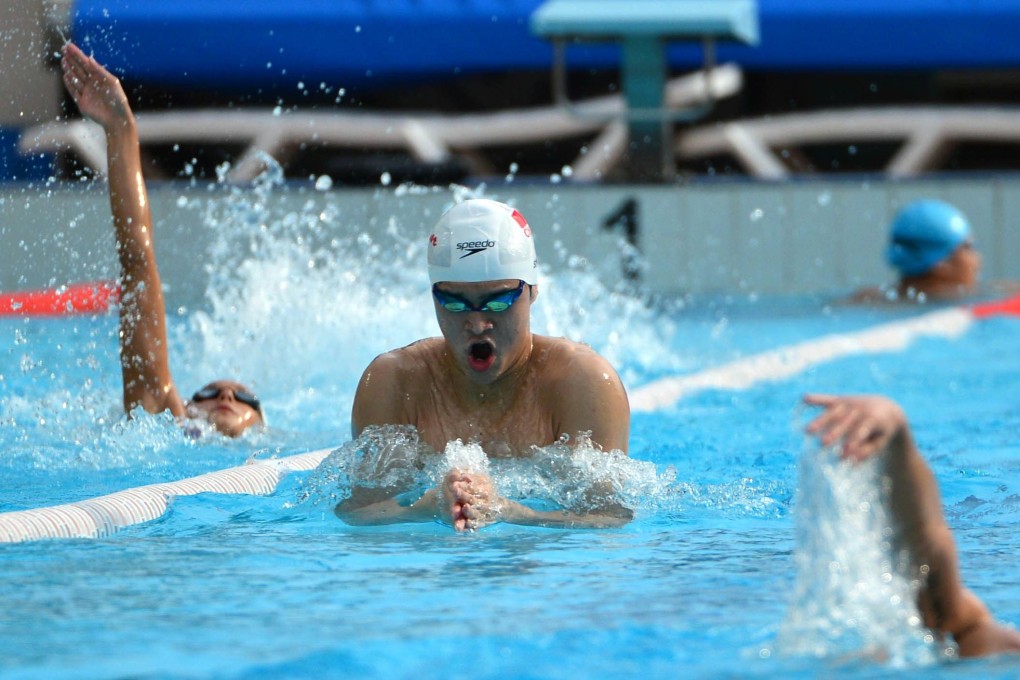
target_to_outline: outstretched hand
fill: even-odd
[[[72,43],[67,43],[64,47],[61,62],[65,86],[83,115],[91,119],[106,129],[130,120],[132,116],[129,103],[118,78]]]
[[[824,412],[809,423],[806,428],[807,433],[817,436],[822,445],[829,446],[842,442],[841,452],[842,458],[857,461],[864,460],[885,449],[896,435],[905,430],[907,423],[904,412],[894,401],[878,395],[844,396],[817,394],[809,394],[804,397],[805,404],[824,408]]]

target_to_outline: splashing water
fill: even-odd
[[[353,391],[361,370],[379,353],[434,333],[424,286],[414,285],[423,277],[424,243],[395,217],[389,217],[384,231],[323,201],[308,199],[300,209],[289,212],[279,197],[283,171],[267,157],[267,170],[251,189],[228,186],[224,197],[201,203],[202,219],[210,234],[208,309],[194,312],[177,339],[191,348],[192,370],[206,381],[226,373],[252,383],[264,396],[276,426],[281,422],[302,430],[335,426],[339,413],[349,413]]]
[[[196,263],[204,262],[207,281],[202,306],[168,316],[171,367],[179,390],[185,395],[216,378],[234,378],[252,387],[261,397],[271,427],[268,433],[244,437],[240,447],[290,445],[291,449],[336,445],[350,438],[350,412],[361,371],[380,353],[438,333],[425,267],[426,236],[444,206],[486,193],[486,188],[405,186],[364,192],[364,207],[337,201],[332,193],[284,184],[281,168],[269,157],[261,158],[267,170],[248,188],[227,183],[225,166],[218,181],[200,194],[181,194],[176,205],[203,225],[206,236],[194,245]],[[151,468],[171,478],[209,470],[192,464],[201,458],[214,468],[235,465],[242,452],[211,436],[195,442],[182,436],[173,420],[141,413],[127,425],[122,410],[115,315],[54,321],[40,319],[8,320],[0,351],[13,360],[0,376],[8,375],[0,396],[0,424],[4,424],[5,463],[51,469]],[[540,271],[542,294],[533,309],[532,328],[537,333],[565,336],[589,344],[617,368],[625,384],[635,385],[648,375],[689,368],[671,347],[673,322],[638,295],[610,289],[598,271],[581,265],[570,253],[555,251],[552,228],[538,233],[539,247],[553,253]],[[408,202],[406,209],[388,214],[379,208],[382,196]],[[171,293],[177,282],[164,280]],[[492,197],[513,202],[511,195]]]
[[[789,611],[776,639],[776,649],[783,654],[823,657],[848,655],[879,659],[893,666],[927,665],[936,662],[940,651],[923,623],[916,604],[917,584],[906,578],[906,556],[895,554],[891,544],[893,532],[886,504],[888,493],[880,478],[880,456],[855,465],[841,461],[834,449],[807,445],[800,461],[800,477],[795,511],[797,542],[794,558],[797,574],[796,586]],[[952,650],[941,650],[943,654],[952,655]]]
[[[417,489],[424,490],[430,481],[424,473],[425,460],[432,449],[420,441],[416,429],[410,426],[367,427],[360,437],[343,445],[331,453],[306,480],[298,499],[298,503],[309,503],[315,506],[331,507],[350,497],[352,486],[374,489],[397,490],[409,494]]]
[[[647,505],[650,499],[670,494],[671,475],[660,476],[652,463],[634,460],[617,451],[605,452],[583,437],[573,444],[563,442],[536,448],[528,458],[489,458],[478,444],[453,441],[441,455],[422,442],[412,426],[368,427],[360,437],[334,451],[305,482],[299,501],[317,506],[332,506],[350,497],[352,486],[375,489],[386,489],[406,501],[416,500],[425,490],[437,486],[451,469],[480,472],[490,476],[498,492],[503,496],[545,508],[556,507],[582,512],[604,506],[609,499],[635,509]]]
[[[300,209],[286,212],[282,170],[270,157],[262,158],[267,169],[251,188],[222,185],[223,195],[196,204],[209,234],[207,309],[195,311],[174,338],[192,360],[188,368],[199,382],[230,376],[252,384],[268,404],[273,424],[304,430],[335,426],[337,413],[349,413],[359,374],[377,354],[438,333],[424,265],[428,230],[438,214],[375,216],[370,208],[360,215],[347,214],[320,192],[311,192]],[[536,333],[567,337],[591,345],[617,367],[625,383],[634,383],[649,372],[676,371],[690,366],[670,348],[673,322],[633,293],[609,290],[596,272],[566,265],[553,271],[546,265],[542,275],[542,296],[533,308],[532,328]],[[396,190],[399,195],[421,194],[443,205],[485,194],[485,186],[475,190],[456,186],[445,189],[404,186]]]

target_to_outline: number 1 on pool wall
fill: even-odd
[[[637,199],[633,197],[626,197],[617,208],[603,219],[602,228],[611,231],[621,228],[628,247],[623,250],[621,257],[621,262],[623,277],[627,280],[636,280],[640,278],[641,265],[637,239],[639,228],[639,212]]]

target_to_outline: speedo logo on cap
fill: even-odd
[[[489,249],[495,247],[496,243],[491,240],[483,240],[481,241],[474,241],[460,242],[456,244],[456,249],[459,251],[467,251],[458,259],[463,259],[467,257]]]

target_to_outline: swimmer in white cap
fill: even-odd
[[[892,537],[896,551],[903,550],[908,559],[908,579],[918,584],[918,606],[926,626],[938,634],[952,636],[961,656],[977,656],[1005,653],[1020,653],[1020,633],[996,622],[980,599],[963,585],[954,538],[943,516],[938,487],[932,472],[918,450],[903,410],[893,401],[878,395],[844,396],[814,394],[805,396],[805,403],[825,409],[807,425],[807,433],[817,436],[823,446],[838,446],[841,456],[848,461],[858,462],[873,457],[881,457],[883,483],[888,485],[888,500],[893,520]]]
[[[531,227],[517,209],[489,199],[471,199],[455,205],[441,217],[428,241],[428,265],[436,314],[443,337],[429,338],[379,356],[366,368],[357,390],[351,419],[354,437],[373,425],[413,425],[429,447],[442,452],[449,441],[478,442],[489,457],[525,457],[532,449],[589,432],[591,441],[605,450],[628,451],[630,412],[625,389],[610,363],[587,346],[565,339],[532,334],[529,313],[538,295],[537,260]],[[451,470],[439,489],[432,489],[411,505],[402,505],[392,498],[359,500],[357,493],[337,507],[337,514],[348,523],[365,524],[444,520],[458,530],[475,529],[497,521],[548,526],[616,526],[630,519],[630,510],[617,506],[583,515],[565,511],[540,512],[498,496],[488,476],[473,471]]]
[[[63,82],[82,114],[99,124],[104,130],[107,146],[109,192],[121,272],[120,339],[124,409],[129,413],[138,406],[150,413],[169,411],[177,418],[205,421],[222,434],[235,438],[253,426],[263,426],[265,422],[260,401],[248,387],[231,380],[209,382],[187,401],[179,394],[170,371],[164,302],[153,242],[153,223],[142,171],[136,123],[126,96],[118,79],[72,43],[67,43],[62,51]]]

